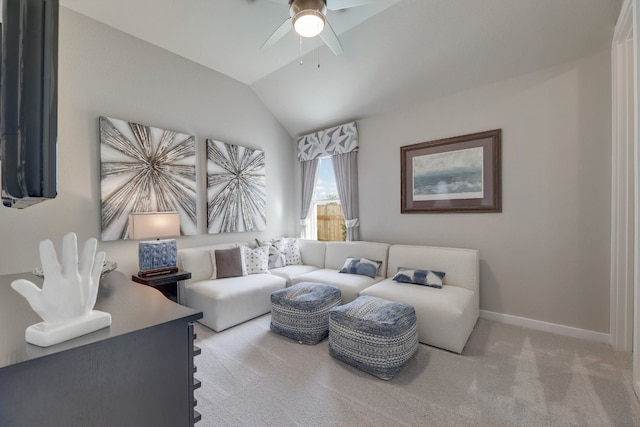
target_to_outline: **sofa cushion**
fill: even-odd
[[[287,282],[287,286],[292,286],[292,279],[298,276],[308,273],[312,271],[318,270],[318,268],[312,265],[291,265],[278,268],[274,268],[269,270],[270,273],[278,276],[284,278]]]
[[[303,239],[297,239],[299,248],[301,253],[301,260],[303,265],[309,265],[314,266],[317,268],[324,268],[325,264],[326,242],[322,241]]]
[[[247,274],[258,274],[262,273],[266,274],[270,274],[268,268],[269,254],[268,247],[260,246],[254,249],[244,245],[242,248],[246,271]]]
[[[212,274],[211,279],[219,279],[233,277],[246,276],[247,274],[244,261],[243,260],[243,253],[240,247],[234,247],[236,248],[224,249],[215,249],[210,251],[212,270]]]
[[[421,269],[427,267],[432,270],[446,272],[446,286],[461,286],[477,294],[479,290],[479,254],[478,250],[439,247],[404,245],[392,245],[389,250],[387,277],[394,277],[398,267],[413,268]]]
[[[248,276],[211,280],[205,280],[192,283],[187,285],[185,291],[186,302],[187,306],[203,312],[203,317],[200,322],[218,332],[258,316],[268,313],[271,309],[270,294],[274,291],[285,287],[286,282],[283,278],[270,274],[253,274]]]
[[[374,278],[378,273],[378,271],[383,261],[370,260],[366,258],[347,258],[343,266],[339,271],[340,273],[357,274],[368,276]]]
[[[385,278],[379,275],[373,278],[367,276],[354,274],[343,274],[334,269],[318,269],[302,275],[292,278],[292,284],[300,283],[304,281],[313,282],[331,285],[337,287],[341,290],[343,303],[347,303],[357,298],[362,290]]]
[[[402,267],[398,267],[398,271],[394,276],[392,280],[398,282],[415,284],[428,286],[436,288],[442,288],[443,284],[444,272],[435,271],[418,269],[414,269]]]

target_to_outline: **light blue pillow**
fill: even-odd
[[[342,273],[355,274],[364,275],[372,278],[376,277],[378,270],[382,264],[382,261],[371,260],[364,258],[347,258],[342,268],[339,272]]]
[[[440,289],[443,285],[444,272],[416,269],[411,268],[399,267],[397,272],[394,276],[392,280],[403,283],[407,283],[423,285]]]

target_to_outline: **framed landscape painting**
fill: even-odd
[[[501,212],[501,129],[415,144],[401,147],[401,213],[444,212]]]

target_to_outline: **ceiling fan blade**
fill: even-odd
[[[327,9],[332,10],[338,10],[351,8],[367,4],[374,3],[378,0],[326,0]]]
[[[259,49],[264,49],[269,48],[285,36],[293,27],[291,22],[292,18],[288,18],[281,24],[263,44]]]
[[[343,49],[339,40],[335,32],[331,26],[328,21],[326,21],[324,31],[319,35],[325,43],[332,51],[335,55],[339,55],[343,53]]]

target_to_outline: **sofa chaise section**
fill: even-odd
[[[186,285],[186,305],[203,312],[203,318],[199,321],[217,332],[267,313],[271,311],[270,298],[271,293],[285,287],[286,281],[281,277],[270,274],[252,274],[247,276],[210,280],[205,280]]]
[[[200,322],[218,332],[271,311],[270,295],[273,291],[284,288],[287,283],[284,278],[271,274],[251,274],[243,276],[218,279],[211,279],[213,272],[213,267],[211,257],[211,250],[235,248],[247,244],[241,243],[224,244],[180,249],[178,259],[180,268],[192,273],[191,279],[180,285],[179,292],[181,304],[203,312],[203,317]]]
[[[415,307],[417,317],[419,341],[423,343],[458,353],[461,353],[477,321],[479,314],[479,255],[478,250],[422,246],[400,245],[392,245],[389,250],[387,278],[363,290],[360,294],[375,296],[409,304]],[[445,272],[444,286],[440,289],[420,285],[396,282],[392,279],[399,267],[431,270]]]

